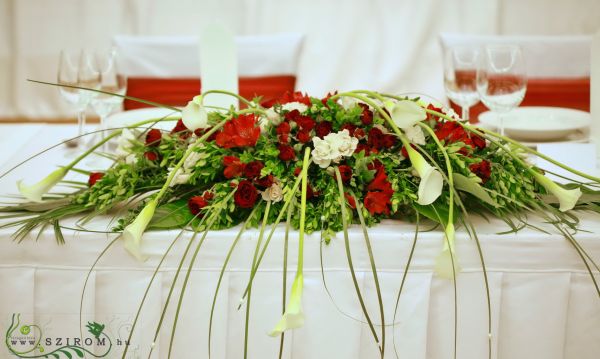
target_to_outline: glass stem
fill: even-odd
[[[470,107],[466,106],[463,106],[461,107],[462,111],[462,117],[461,115],[462,120],[467,121],[468,123],[469,119],[469,111]]]
[[[78,136],[82,136],[84,133],[84,129],[86,121],[86,117],[85,108],[78,110],[78,117],[77,115],[78,123]]]

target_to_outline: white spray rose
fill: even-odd
[[[302,103],[298,102],[292,102],[282,105],[282,109],[285,110],[290,111],[297,110],[301,113],[307,111],[308,107],[308,106]]]
[[[189,180],[192,174],[185,171],[181,168],[179,168],[175,173],[170,183],[169,182],[169,187],[172,187],[179,184],[186,184]],[[172,172],[173,172],[174,168],[170,168],[169,171],[169,177]]]
[[[275,182],[261,194],[263,199],[263,200],[267,201],[278,202],[283,200],[283,191],[279,183]]]
[[[282,121],[282,120],[281,116],[277,113],[273,107],[270,108],[266,110],[266,115],[269,123],[273,124],[275,126],[279,125]]]
[[[336,133],[330,133],[322,139],[315,137],[313,139],[314,148],[312,152],[313,162],[323,168],[327,168],[331,162],[338,163],[344,157],[348,157],[352,155],[356,149],[359,140],[350,136],[348,130],[344,130]]]

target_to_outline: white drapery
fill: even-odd
[[[418,1],[402,0],[342,1],[240,0],[178,1],[156,0],[0,0],[0,116],[54,117],[73,114],[54,88],[27,83],[26,78],[55,81],[59,49],[67,47],[99,48],[109,46],[115,34],[164,35],[198,35],[203,23],[220,20],[240,35],[298,32],[307,35],[300,61],[297,88],[318,96],[334,89],[342,90],[364,88],[400,93],[409,92],[425,92],[437,97],[443,97],[441,60],[437,37],[439,32],[455,32],[485,34],[528,34],[532,35],[591,34],[600,29],[600,2],[593,0],[558,0],[550,2],[539,0],[428,0]]]

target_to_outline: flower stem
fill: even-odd
[[[201,104],[203,99],[206,95],[211,94],[222,94],[231,96],[236,98],[248,106],[254,108],[256,108],[256,103],[249,101],[245,98],[241,96],[240,95],[229,91],[219,90],[211,90],[204,92],[200,95],[201,101],[200,99]]]

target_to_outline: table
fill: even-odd
[[[600,302],[588,273],[570,244],[554,231],[550,235],[527,229],[516,234],[496,235],[507,226],[501,221],[476,218],[475,222],[485,257],[490,284],[492,313],[492,358],[596,358],[600,348]],[[66,246],[56,246],[51,230],[44,231],[37,242],[31,239],[19,245],[9,240],[12,230],[0,230],[0,330],[5,333],[13,313],[22,313],[22,320],[40,325],[46,335],[55,338],[78,338],[79,307],[84,279],[91,265],[115,234],[65,232]],[[321,247],[318,234],[307,237],[305,248],[305,285],[303,304],[306,320],[305,326],[286,335],[284,358],[374,358],[379,356],[369,328],[358,321],[364,321],[351,279],[341,236]],[[394,357],[393,336],[400,358],[452,358],[454,335],[454,305],[453,282],[433,275],[434,260],[442,248],[443,233],[437,230],[420,234],[412,264],[399,305],[395,328],[387,327],[386,357]],[[84,299],[84,320],[94,320],[107,326],[105,330],[115,343],[126,338],[140,299],[162,254],[178,232],[149,232],[144,238],[145,251],[151,255],[147,262],[139,262],[128,255],[118,240],[91,273]],[[207,358],[208,318],[212,297],[222,262],[238,230],[234,229],[209,233],[193,268],[183,305],[172,358]],[[457,233],[457,254],[462,270],[457,279],[458,311],[457,358],[487,358],[487,309],[483,277],[475,243],[460,229]],[[212,358],[242,358],[245,310],[236,310],[248,278],[258,231],[250,230],[244,234],[234,253],[224,278],[216,307],[212,341]],[[278,320],[281,310],[283,229],[279,227],[256,278],[251,304],[249,358],[276,358],[280,340],[266,335]],[[397,292],[414,234],[414,225],[401,221],[387,221],[369,231],[382,287],[386,321],[391,324]],[[147,357],[157,323],[180,257],[190,237],[187,233],[178,242],[158,273],[134,336],[129,358]],[[19,137],[9,146],[1,141],[5,154],[3,168],[59,139],[67,127],[32,125],[28,126],[1,126],[2,140]],[[370,314],[375,322],[379,321],[376,297],[367,254],[359,228],[351,228],[350,240],[354,263]],[[581,231],[575,237],[594,259],[600,260],[600,218],[595,214],[581,213]],[[58,150],[48,153],[47,157],[2,179],[2,191],[11,191],[11,182],[35,168],[40,178],[64,155]],[[154,350],[154,358],[166,358],[174,310],[172,304]],[[294,234],[289,243],[288,288],[293,281],[298,237]],[[324,277],[332,297],[324,289],[319,253],[322,248]],[[123,348],[123,343],[115,346],[108,358],[117,357]],[[99,219],[90,228],[103,229],[108,224]],[[9,357],[3,346],[0,357]]]

